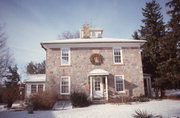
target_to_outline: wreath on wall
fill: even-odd
[[[90,60],[93,65],[101,65],[103,63],[104,59],[102,55],[97,53],[95,53],[91,55]]]

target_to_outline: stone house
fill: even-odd
[[[126,39],[106,38],[102,38],[103,29],[99,28],[91,28],[87,25],[84,25],[80,32],[80,38],[74,39],[62,40],[48,41],[40,43],[46,52],[46,89],[51,89],[57,92],[60,99],[65,99],[69,98],[71,92],[75,91],[79,91],[84,92],[88,95],[90,100],[107,100],[115,98],[117,96],[137,96],[144,95],[144,86],[141,55],[141,51],[140,47],[146,42],[144,40]]]

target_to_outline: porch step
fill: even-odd
[[[93,102],[92,100],[93,104],[104,104],[108,102],[105,100],[93,100]]]

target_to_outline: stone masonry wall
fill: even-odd
[[[115,90],[114,79],[114,75],[124,75],[125,83],[126,95],[131,96],[138,96],[145,93],[144,92],[143,76],[142,67],[141,56],[140,49],[138,48],[122,48],[123,64],[117,65],[113,64],[113,52],[112,48],[71,48],[70,54],[71,56],[71,65],[67,66],[61,66],[60,62],[60,49],[47,49],[46,52],[46,76],[47,80],[46,84],[46,89],[53,89],[53,91],[56,91],[59,95],[60,93],[60,77],[63,76],[70,76],[71,82],[71,92],[74,91],[83,91],[87,93],[89,96],[89,82],[88,73],[94,69],[103,69],[109,72],[110,74],[108,77],[108,91],[110,95],[111,96],[116,95]],[[104,58],[104,62],[102,65],[98,66],[92,65],[89,59],[90,57],[93,53],[97,53],[101,54]],[[60,98],[62,97],[60,94]]]

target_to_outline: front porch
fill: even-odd
[[[95,69],[90,72],[89,73],[90,94],[90,100],[93,101],[108,101],[108,78],[109,72],[106,71],[102,69]]]

